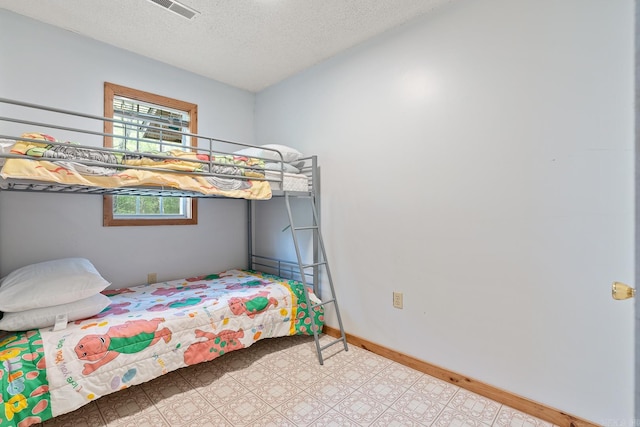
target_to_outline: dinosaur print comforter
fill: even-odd
[[[175,150],[163,152],[125,154],[97,149],[82,148],[71,143],[59,145],[50,142],[58,142],[52,136],[38,133],[26,133],[22,137],[44,142],[19,141],[10,149],[10,154],[28,156],[39,160],[8,158],[0,172],[0,177],[7,179],[18,179],[63,184],[77,185],[107,189],[125,187],[145,186],[170,188],[210,195],[249,199],[270,199],[272,195],[271,188],[268,181],[253,178],[264,178],[264,160],[221,153],[212,157],[194,152]]]
[[[313,321],[308,314],[308,307],[302,283],[258,272],[238,270],[229,270],[222,273],[103,292],[113,300],[111,304],[95,317],[70,323],[66,328],[55,331],[51,328],[0,335],[0,427],[11,426],[26,427],[74,410],[95,399],[127,387],[147,381],[179,368],[211,360],[231,351],[248,347],[259,339],[299,334],[312,334]],[[321,327],[324,321],[321,307],[312,310],[316,326]],[[316,303],[320,302],[310,291],[309,296]]]

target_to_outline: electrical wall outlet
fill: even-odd
[[[403,307],[403,294],[400,292],[393,292],[393,306],[396,308],[402,309]]]
[[[150,284],[157,283],[157,273],[148,273],[147,279],[147,283]]]

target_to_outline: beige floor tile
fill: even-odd
[[[42,424],[46,427],[101,427],[106,425],[106,423],[102,417],[95,402],[92,402],[82,407],[77,410],[70,413],[61,415],[55,418],[46,421]]]
[[[249,392],[249,389],[241,384],[231,377],[225,377],[216,381],[210,382],[204,380],[203,385],[194,387],[196,391],[215,407],[237,400]]]
[[[344,351],[342,344],[337,344],[334,346],[326,349],[322,351],[323,357],[323,366],[328,369],[334,369],[340,366],[343,366],[350,363],[354,361],[356,357],[353,351]],[[316,363],[318,363],[316,356]]]
[[[361,425],[357,423],[344,415],[339,413],[334,410],[330,410],[324,414],[319,418],[310,424],[309,423],[309,427],[357,427]]]
[[[409,388],[405,384],[399,383],[389,381],[377,376],[375,376],[361,386],[358,390],[368,396],[375,399],[383,404],[390,405],[404,393]]]
[[[410,386],[422,377],[424,374],[420,372],[395,362],[391,362],[387,367],[379,373],[379,377],[386,380],[403,384],[407,386]]]
[[[241,384],[251,390],[259,386],[275,383],[279,381],[279,377],[277,373],[267,368],[261,364],[257,363],[255,366],[251,366],[251,368],[247,368],[230,373],[232,377]]]
[[[298,365],[301,363],[312,363],[314,360],[313,355],[309,355],[306,360],[298,358],[293,352],[295,350],[291,349],[292,350],[275,351],[265,355],[258,360],[259,363],[265,366],[271,367],[275,370],[287,369],[285,367]]]
[[[196,420],[206,415],[214,409],[212,405],[199,394],[195,390],[173,395],[156,402],[156,406],[158,410],[167,421],[173,426],[178,426],[189,425]]]
[[[355,391],[334,407],[335,410],[361,425],[369,425],[375,421],[387,408],[387,406],[359,391]]]
[[[236,427],[227,420],[218,412],[218,411],[214,410],[186,424],[190,427]]]
[[[174,396],[179,396],[185,393],[193,390],[192,385],[185,380],[181,375],[176,372],[172,372],[168,374],[155,379],[149,382],[139,385],[154,404],[158,405],[162,400],[170,399]]]
[[[295,335],[297,336],[292,336],[272,338],[267,339],[269,342],[269,344],[274,351],[288,351],[295,347],[297,347],[300,345],[311,344],[314,340],[313,336],[301,335]]]
[[[147,410],[139,413],[134,416],[120,418],[112,421],[107,424],[108,427],[171,427],[156,409],[152,410]]]
[[[303,359],[307,359],[311,362],[313,360],[317,361],[317,354],[315,342],[311,338],[311,340],[303,342],[297,345],[283,351],[294,356],[295,357]]]
[[[448,406],[453,409],[468,416],[487,424],[492,424],[496,417],[500,408],[500,404],[477,394],[463,389],[460,389],[454,396],[449,403]]]
[[[248,392],[237,399],[221,405],[215,405],[215,409],[222,414],[232,425],[247,425],[261,418],[273,410],[273,408],[256,395],[250,392]]]
[[[272,383],[257,385],[250,390],[259,396],[263,400],[272,407],[276,407],[284,403],[292,398],[302,392],[302,390],[291,382],[283,378],[280,378]]]
[[[342,359],[352,359],[355,353],[352,351],[345,351],[343,342],[337,342],[322,350],[323,362],[324,365],[329,367],[334,366],[338,363],[342,363]],[[312,337],[310,341],[297,346],[289,350],[289,354],[295,357],[304,363],[310,363],[313,361],[319,365],[319,362],[315,343]],[[320,346],[326,345],[336,340],[334,337],[323,336],[320,340]],[[351,346],[347,347],[351,350]]]
[[[331,368],[324,367],[315,361],[306,364],[300,363],[290,367],[286,372],[278,372],[279,376],[287,379],[302,388],[305,388],[309,385],[325,378],[332,372]]]
[[[249,424],[246,424],[246,427],[295,427],[297,426],[285,417],[285,416],[274,410],[272,410],[258,419],[253,421]],[[234,427],[243,426],[240,424],[235,424]]]
[[[428,375],[422,375],[416,382],[411,385],[410,389],[426,396],[430,399],[446,405],[457,392],[461,388],[454,385],[435,378]]]
[[[429,425],[434,422],[445,406],[442,404],[430,399],[426,396],[422,394],[409,389],[396,401],[391,406],[393,409],[402,414],[414,419],[420,423]]]
[[[251,348],[247,349],[243,349],[236,352],[226,354],[210,362],[211,363],[217,362],[218,366],[217,367],[222,371],[232,374],[247,370],[251,370],[254,365],[258,363],[258,359],[249,355]]]
[[[325,335],[321,337],[319,342],[321,347],[327,345],[332,344],[328,347],[322,351],[324,359],[337,355],[348,355],[353,356],[357,353],[352,350],[356,347],[348,345],[348,351],[345,351],[344,346],[344,342],[334,337],[330,337]],[[313,355],[317,354],[315,344],[312,339],[310,348]]]
[[[352,387],[356,388],[361,386],[375,376],[376,372],[371,372],[367,367],[352,363],[350,363],[345,365],[339,366],[328,371],[330,376]]]
[[[219,364],[215,363],[216,361],[207,362],[187,367],[176,371],[195,388],[200,387],[204,387],[213,384],[222,379],[228,378],[232,378],[231,374],[222,368]]]
[[[263,347],[268,347],[264,350],[268,353],[273,350],[267,346],[261,344],[266,340],[260,340],[247,347],[243,349],[238,350],[227,354],[237,354],[243,358],[256,361],[260,359],[264,353],[259,350]]]
[[[263,357],[272,353],[279,350],[270,343],[274,340],[268,339],[264,339],[259,341],[258,341],[247,348],[230,353],[228,354],[246,353],[245,358],[252,359],[258,361]]]
[[[287,352],[280,352],[273,356],[267,356],[259,360],[259,363],[268,368],[279,373],[286,373],[290,368],[294,366],[298,366],[301,362],[301,360]],[[309,364],[313,361],[309,360]]]
[[[334,378],[328,376],[310,384],[305,390],[308,393],[329,406],[334,406],[356,390],[354,388]]]
[[[302,392],[288,401],[277,407],[276,410],[298,426],[305,426],[313,422],[330,409],[329,407],[313,396],[305,392]]]
[[[457,411],[451,408],[445,408],[439,416],[436,421],[433,425],[433,427],[486,427],[489,425],[483,423],[477,419],[472,418],[465,414]]]
[[[501,427],[552,427],[551,423],[539,419],[506,406],[502,406],[493,425]]]
[[[369,351],[365,351],[354,354],[354,359],[351,363],[364,367],[374,373],[378,373],[387,367],[394,363],[389,360]]]
[[[103,397],[97,400],[96,403],[105,421],[110,425],[134,425],[137,419],[144,420],[156,419],[160,415],[154,405],[144,392],[140,386],[134,386]],[[161,426],[163,421],[161,417]]]
[[[422,424],[410,417],[397,411],[393,408],[389,408],[379,417],[370,425],[373,427],[416,427],[426,425],[430,424]]]

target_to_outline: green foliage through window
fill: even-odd
[[[173,197],[130,196],[124,196],[120,195],[113,198],[113,204],[114,215],[119,216],[155,216],[159,215],[166,216],[183,215],[183,202],[181,198]]]

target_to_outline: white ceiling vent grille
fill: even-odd
[[[176,1],[170,0],[149,0],[149,1],[188,19],[193,19],[197,15],[201,13],[180,3]]]

